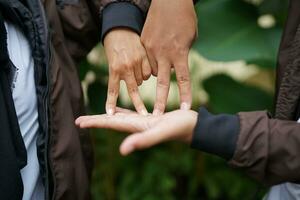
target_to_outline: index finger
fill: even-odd
[[[136,110],[139,114],[146,115],[148,114],[147,110],[142,100],[141,99],[138,88],[138,86],[133,74],[127,76],[124,79],[126,83],[128,92],[131,99],[133,103]]]
[[[106,108],[106,113],[110,115],[113,115],[116,111],[116,107],[119,91],[120,85],[120,81],[119,76],[113,73],[109,76],[108,89],[107,93]]]
[[[170,81],[171,65],[167,62],[159,62],[158,68],[157,83],[156,100],[155,102],[153,114],[156,115],[162,114],[164,113],[168,97],[170,85]]]
[[[76,120],[76,125],[80,127],[81,128],[97,128],[112,129],[117,131],[121,131],[130,133],[139,131],[143,130],[138,128],[143,126],[138,126],[139,123],[143,123],[144,121],[144,116],[138,115],[121,115],[115,114],[117,115],[112,115],[102,114],[104,115],[84,116],[81,117]]]
[[[178,88],[179,86],[180,100],[181,104],[180,108],[184,110],[188,110],[191,108],[192,98],[191,85],[189,72],[188,63],[188,59],[187,55],[186,57],[182,59],[184,60],[179,62],[174,66],[177,80]]]

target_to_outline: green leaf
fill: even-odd
[[[202,0],[196,8],[198,16],[199,38],[194,44],[194,48],[199,51],[202,55],[211,60],[222,61],[244,60],[250,63],[262,64],[263,66],[270,67],[275,67],[277,50],[279,45],[281,30],[279,27],[268,29],[263,29],[257,25],[257,20],[259,15],[258,8],[242,1],[230,0]]]
[[[216,75],[204,81],[204,89],[208,92],[210,99],[209,105],[212,110],[217,113],[229,113],[233,114],[242,111],[267,110],[272,110],[272,104],[273,99],[272,95],[266,92],[261,89],[255,87],[242,84],[234,80],[228,76],[219,74],[221,75]]]

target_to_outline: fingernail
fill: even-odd
[[[142,110],[141,113],[142,115],[147,116],[148,114],[147,110]]]
[[[114,113],[113,109],[109,108],[111,109],[108,109],[107,114],[109,115],[113,115]]]
[[[160,115],[161,114],[160,110],[156,109],[153,111],[153,115],[156,116]]]
[[[185,102],[181,104],[180,109],[183,110],[189,110],[190,109],[190,105],[187,103]]]

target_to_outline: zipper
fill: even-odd
[[[47,164],[47,169],[49,164],[50,169],[48,169],[48,173],[50,177],[51,176],[53,183],[52,200],[56,199],[55,198],[54,196],[56,189],[56,183],[55,178],[53,175],[53,164],[50,157],[49,146],[51,143],[51,133],[51,127],[50,125],[51,121],[50,102],[50,81],[49,77],[50,73],[50,67],[49,67],[53,60],[51,50],[51,34],[49,34],[49,40],[48,44],[49,50],[49,60],[47,70],[47,84],[46,107],[48,114],[46,114],[47,116],[46,121],[47,119],[47,134],[45,143],[46,145],[45,150],[46,158],[49,158],[47,159],[46,159],[48,163]],[[49,199],[50,196],[49,190],[47,195],[48,199]],[[49,185],[49,180],[50,179],[47,179],[48,181],[47,181]],[[49,189],[49,187],[48,185],[48,191]],[[50,171],[50,175],[49,173]]]
[[[46,92],[44,98],[44,107],[46,112],[45,113],[45,119],[46,127],[45,125],[46,130],[45,135],[45,148],[44,155],[45,167],[46,177],[45,190],[46,195],[45,196],[45,200],[48,200],[50,196],[50,190],[49,192],[50,187],[49,180],[48,176],[51,176],[52,175],[51,168],[50,163],[51,165],[50,159],[48,159],[49,155],[49,148],[50,136],[49,131],[50,133],[49,126],[48,114],[50,114],[49,105],[49,84],[48,75],[46,75],[47,81],[47,85]],[[49,70],[47,67],[47,74]],[[52,176],[53,181],[54,181],[54,177]],[[49,62],[50,64],[50,60],[51,56],[49,59]],[[50,170],[49,168],[50,166]]]
[[[49,177],[51,177],[53,182],[53,195],[52,199],[54,199],[55,189],[55,180],[52,171],[52,163],[49,156],[49,142],[51,142],[50,131],[49,121],[50,109],[49,111],[50,105],[50,97],[49,93],[50,89],[50,81],[49,77],[50,71],[50,66],[52,59],[51,49],[50,48],[51,36],[45,14],[44,9],[39,0],[35,2],[39,5],[40,13],[43,18],[45,28],[48,34],[47,39],[46,46],[47,44],[46,51],[46,63],[44,63],[35,59],[35,64],[36,76],[40,77],[43,72],[41,72],[41,67],[46,67],[45,71],[46,81],[46,87],[44,92],[41,98],[41,112],[38,113],[45,116],[43,116],[45,120],[40,122],[42,126],[41,129],[44,133],[44,144],[45,146],[43,158],[37,158],[44,160],[45,169],[44,174],[45,172],[45,200],[49,200],[50,194],[50,188]],[[33,34],[34,39],[41,39],[39,32],[37,28],[36,22],[34,21],[32,13],[24,6],[20,2],[16,1],[9,1],[9,11],[13,13],[13,15],[17,17],[17,21],[19,25],[23,28],[23,24],[21,19],[19,19],[18,15],[15,10],[22,9],[23,15],[27,20],[31,23]],[[37,41],[34,42],[33,50],[41,51],[40,47],[37,46]],[[49,157],[49,162],[47,161]]]
[[[47,45],[45,49],[46,51],[46,61],[45,65],[46,69],[46,79],[47,83],[46,85],[46,89],[43,101],[44,105],[45,123],[45,149],[44,153],[45,167],[46,177],[45,190],[46,188],[45,195],[45,200],[49,200],[51,195],[50,194],[50,182],[49,180],[51,177],[53,189],[52,194],[52,198],[50,199],[54,200],[55,198],[56,183],[55,178],[53,175],[53,164],[50,157],[49,146],[51,143],[51,127],[50,122],[51,124],[50,97],[50,67],[53,60],[52,58],[51,47],[51,33],[49,25],[47,21],[45,11],[43,6],[39,0],[35,3],[37,3],[40,9],[40,13],[42,17],[45,28],[46,38],[46,45]]]

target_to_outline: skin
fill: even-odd
[[[156,98],[153,115],[157,115],[162,114],[165,110],[169,91],[170,83],[171,68],[175,69],[180,95],[181,108],[186,110],[191,108],[192,100],[191,87],[188,63],[188,56],[191,46],[197,35],[197,20],[193,2],[192,0],[152,0],[145,24],[141,36],[141,40],[146,50],[151,67],[153,75],[157,76],[157,85]]]
[[[125,109],[117,108],[115,115],[106,115],[108,114],[89,116],[83,116],[78,118],[75,123],[81,128],[100,128],[111,129],[119,131],[131,133],[132,134],[125,138],[120,147],[120,151],[122,155],[127,155],[137,150],[142,150],[167,141],[174,141],[172,140],[183,142],[187,144],[191,143],[193,133],[197,120],[198,113],[190,110],[178,110],[156,116],[150,115],[144,116],[132,111]]]
[[[151,68],[147,56],[145,49],[142,44],[139,35],[129,29],[123,28],[112,29],[105,37],[104,42],[104,47],[106,55],[108,60],[109,66],[109,72],[108,91],[106,105],[106,110],[107,114],[112,115],[116,112],[116,106],[119,93],[120,83],[121,79],[125,81],[128,91],[130,97],[135,107],[137,112],[143,115],[147,115],[147,111],[141,98],[139,93],[138,86],[142,84],[143,80],[147,80],[151,75]]]

